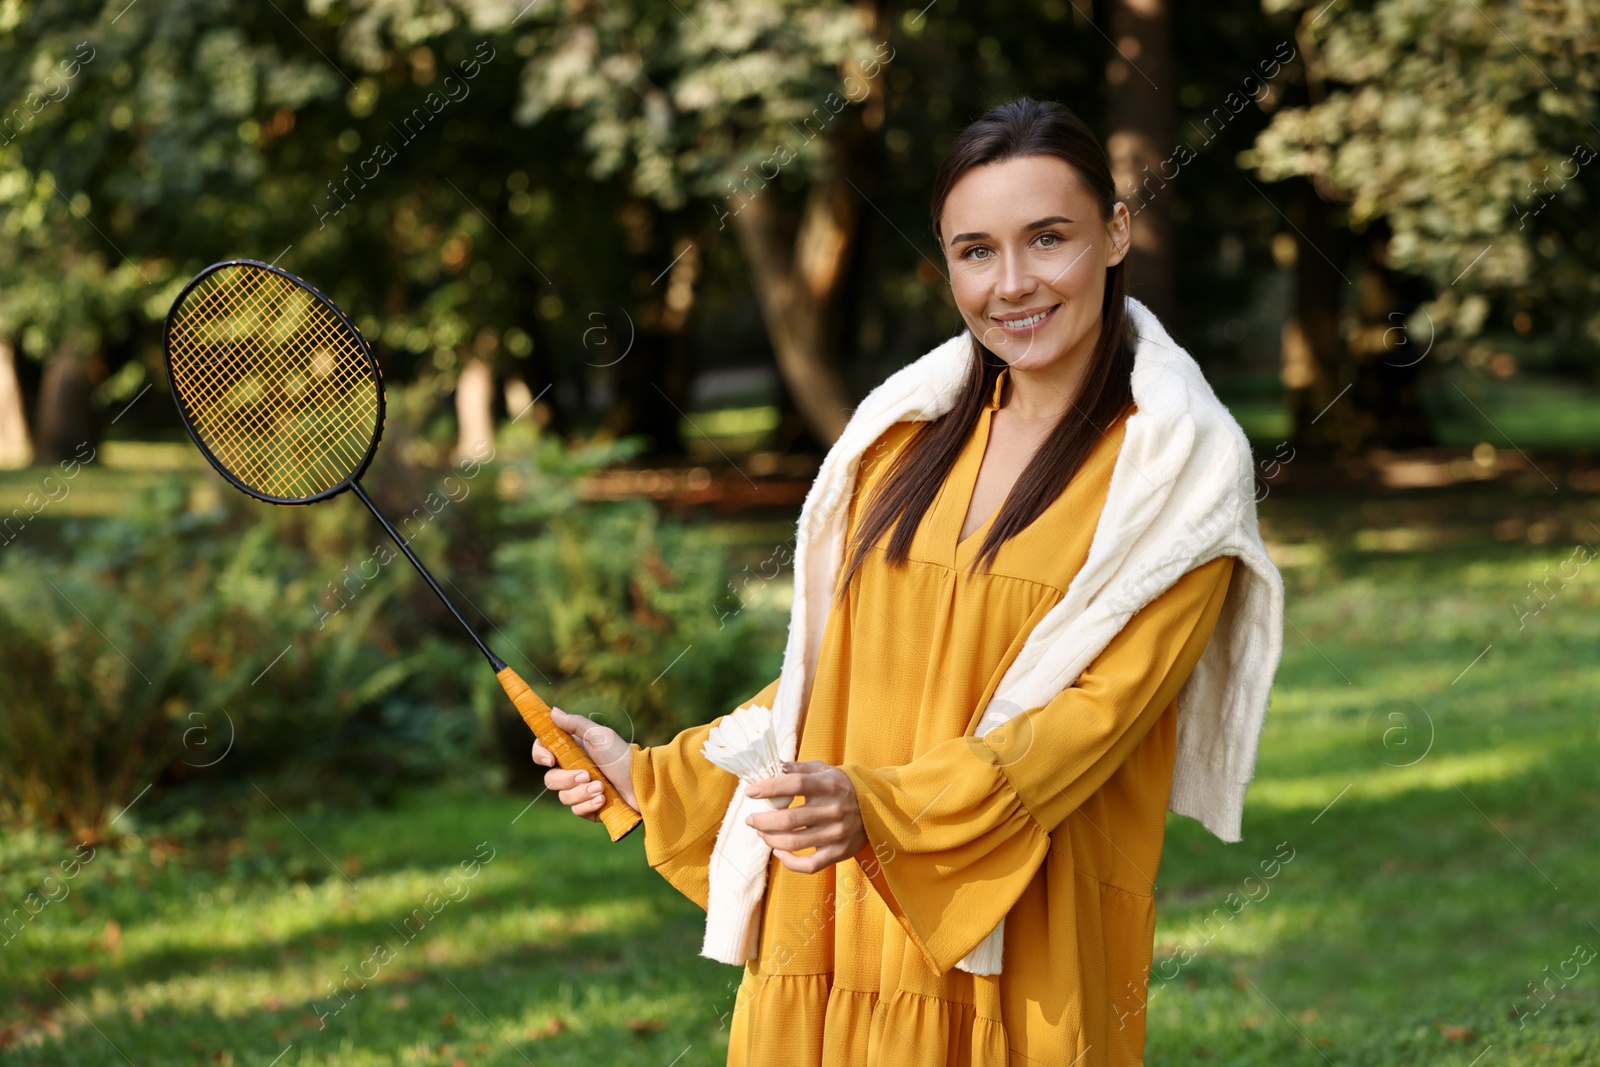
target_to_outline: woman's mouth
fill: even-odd
[[[1004,318],[993,317],[993,321],[999,325],[1007,334],[1026,335],[1035,331],[1051,319],[1061,305],[1056,305],[1019,316]]]

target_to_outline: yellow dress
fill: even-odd
[[[1234,567],[1230,556],[1196,567],[1132,619],[1070,689],[979,739],[969,736],[983,707],[1035,624],[1062,596],[1086,557],[1126,424],[1118,421],[1061,495],[1032,524],[1001,548],[990,573],[963,574],[994,518],[957,543],[1007,372],[1003,372],[973,434],[920,526],[903,569],[886,565],[881,546],[868,552],[847,599],[828,618],[796,758],[838,765],[855,785],[869,844],[856,856],[812,874],[796,873],[771,856],[757,959],[746,962],[729,1025],[729,1067],[966,1067],[1126,1065],[1143,1062],[1145,1002],[1154,928],[1153,888],[1162,849],[1175,748],[1176,695],[1209,641]],[[632,771],[649,865],[702,908],[708,907],[708,860],[737,779],[704,760],[700,747],[720,717],[656,747],[635,747]],[[917,424],[892,425],[864,456],[850,510],[851,536],[860,517],[856,508]],[[1002,974],[977,977],[953,966],[1005,917]],[[771,706],[776,680],[748,701]]]

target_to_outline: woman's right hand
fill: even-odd
[[[639,808],[631,780],[632,747],[614,730],[582,716],[570,714],[552,706],[551,717],[557,726],[571,735],[624,801],[637,813]],[[564,769],[558,766],[552,753],[536,739],[532,747],[532,759],[537,764],[551,768],[544,776],[545,788],[556,793],[559,800],[576,814],[595,822],[599,822],[599,813],[605,802],[604,793],[585,771]]]

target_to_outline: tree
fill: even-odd
[[[32,451],[21,387],[16,372],[14,346],[6,340],[0,338],[0,469],[23,467],[31,460]]]
[[[1363,357],[1341,372],[1358,404],[1331,417],[1348,443],[1377,444],[1415,436],[1416,412],[1362,413],[1363,398],[1394,397],[1398,370],[1400,389],[1413,389],[1424,355],[1481,362],[1491,349],[1485,325],[1531,336],[1536,321],[1544,336],[1543,350],[1530,344],[1529,354],[1593,377],[1600,366],[1600,239],[1591,223],[1600,176],[1590,163],[1600,151],[1599,3],[1519,4],[1493,0],[1424,4],[1403,0],[1304,5],[1295,0],[1267,0],[1267,11],[1296,11],[1310,97],[1304,105],[1280,110],[1243,161],[1268,179],[1307,178],[1323,201],[1340,205],[1338,226],[1353,232],[1356,273],[1425,279],[1424,292],[1388,298],[1362,294],[1347,300],[1349,328]],[[1299,411],[1310,412],[1339,388],[1326,366]]]
[[[1167,155],[1174,138],[1176,78],[1171,52],[1172,21],[1166,0],[1117,0],[1111,5],[1110,34],[1117,51],[1105,69],[1110,99],[1109,132],[1105,143],[1119,190],[1128,191],[1138,216],[1128,257],[1131,292],[1142,299],[1160,318],[1171,319],[1174,310],[1172,229],[1169,198],[1156,195],[1165,180],[1162,169],[1173,166]]]
[[[0,338],[15,339],[20,353],[47,363],[38,432],[41,442],[93,432],[87,389],[133,361],[156,374],[160,321],[183,282],[205,264],[243,254],[287,266],[330,291],[379,350],[391,383],[419,379],[424,393],[443,398],[453,392],[461,369],[472,367],[459,400],[482,433],[498,375],[537,379],[540,390],[578,360],[583,292],[620,293],[643,266],[623,249],[611,211],[618,190],[584,175],[571,153],[514,150],[506,138],[528,50],[511,30],[512,11],[497,12],[486,28],[450,6],[406,13],[394,5],[296,6],[183,1],[154,8],[134,6],[108,24],[99,5],[13,5],[0,35],[0,135]],[[559,142],[559,130],[534,127],[534,145]]]
[[[850,398],[836,354],[842,345],[844,288],[857,239],[861,192],[873,170],[865,135],[882,124],[883,70],[894,58],[880,6],[774,0],[736,5],[706,0],[669,9],[641,2],[534,12],[543,62],[527,66],[521,119],[530,122],[557,108],[577,114],[598,177],[626,173],[632,190],[674,212],[697,200],[717,226],[704,240],[732,231],[741,243],[784,383],[818,438],[830,443],[843,427]]]

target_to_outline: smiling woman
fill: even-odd
[[[996,108],[959,135],[935,178],[933,218],[965,331],[894,375],[860,403],[824,463],[798,523],[790,633],[780,678],[730,714],[647,749],[572,715],[561,720],[642,817],[647,862],[708,913],[703,956],[744,966],[729,1035],[728,1065],[988,1067],[1140,1064],[1159,868],[1169,804],[1233,841],[1280,641],[1281,582],[1261,546],[1253,509],[1228,508],[1252,473],[1244,437],[1188,357],[1124,288],[1131,219],[1115,192],[1104,150],[1078,117],[1058,104],[1022,99]],[[782,772],[747,786],[706,757],[709,735],[728,718],[769,723]],[[578,815],[594,818],[592,787],[535,748],[547,784]]]
[[[1033,522],[1061,493],[1101,439],[1130,408],[1134,346],[1126,313],[1125,271],[1120,268],[1131,242],[1131,219],[1116,193],[1104,150],[1082,121],[1062,106],[1023,100],[997,109],[968,128],[947,155],[935,179],[932,226],[945,254],[954,301],[974,340],[971,373],[954,410],[918,433],[864,517],[848,574],[861,565],[862,546],[872,544],[896,522],[887,550],[892,561],[903,561],[917,527],[980,421],[985,402],[1001,387],[962,539],[994,515],[975,562],[991,563],[1002,544]]]

